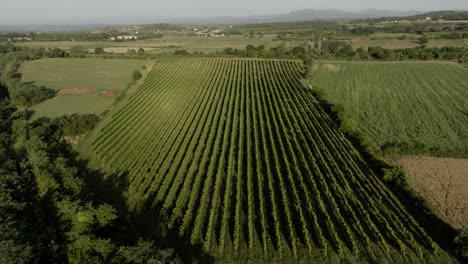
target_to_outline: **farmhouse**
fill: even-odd
[[[137,40],[138,38],[137,36],[131,35],[120,35],[122,36],[112,37],[109,39],[113,41],[116,40]]]
[[[195,36],[202,37],[223,37],[225,36],[222,30],[217,29],[219,30],[205,31],[201,32],[197,32],[196,31]]]

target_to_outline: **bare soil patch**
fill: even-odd
[[[395,163],[403,167],[409,176],[412,184],[416,191],[420,192],[440,213],[447,221],[456,227],[468,229],[468,159],[439,158],[429,157],[419,157],[413,156],[411,157],[403,157],[396,160]]]
[[[100,94],[103,96],[110,97],[118,95],[121,93],[121,90],[117,89],[110,89],[112,90],[108,90]]]
[[[72,94],[84,94],[96,92],[98,90],[95,88],[68,88],[66,89],[61,89],[58,93],[59,95]]]

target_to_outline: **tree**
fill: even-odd
[[[103,48],[102,47],[98,47],[94,49],[94,53],[97,54],[105,54],[105,52]]]
[[[133,49],[128,49],[127,51],[127,55],[135,55],[138,53]]]
[[[137,80],[141,79],[142,75],[140,71],[136,70],[135,70],[132,75],[132,77],[133,81],[137,81]]]
[[[49,49],[48,52],[48,56],[54,58],[60,58],[65,57],[65,52],[59,48],[52,48],[54,49]]]
[[[429,41],[430,40],[426,37],[428,36],[423,36],[419,38],[419,42],[421,46],[425,46]]]
[[[232,47],[228,47],[224,49],[224,53],[230,55],[231,55],[235,52],[234,51]]]
[[[146,241],[140,239],[136,245],[130,246],[124,246],[119,249],[115,261],[118,263],[130,263],[134,264],[155,263],[165,263],[174,258],[174,251],[171,249],[167,249],[163,250],[159,249],[150,241]]]
[[[139,48],[137,52],[138,55],[144,55],[145,54],[145,50],[143,48]]]
[[[186,50],[176,50],[175,52],[174,50],[174,55],[182,55],[184,56],[189,55],[189,52]]]

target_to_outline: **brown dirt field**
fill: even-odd
[[[395,163],[403,167],[411,179],[411,183],[415,190],[419,192],[434,206],[447,221],[456,227],[468,229],[468,159],[439,158],[429,157],[419,157],[413,156],[411,157],[403,157],[396,160]]]
[[[100,94],[103,96],[109,97],[114,96],[115,96],[121,93],[122,92],[118,89],[110,89],[112,90],[108,90]]]
[[[61,89],[58,93],[59,95],[70,94],[84,94],[96,92],[98,90],[95,88],[68,88],[66,89]]]

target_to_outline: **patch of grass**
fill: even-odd
[[[41,103],[31,108],[35,113],[33,118],[46,117],[55,117],[67,114],[79,113],[100,114],[106,110],[114,101],[114,97],[107,97],[99,95],[103,91],[114,89],[125,89],[127,85],[131,80],[133,70],[141,69],[146,64],[146,60],[110,59],[78,59],[66,58],[64,59],[46,59],[26,62],[21,66],[20,71],[23,75],[23,81],[33,81],[40,85],[55,89],[80,88],[96,88],[96,91],[88,94],[75,94],[59,95],[51,99]]]
[[[90,94],[61,95],[60,95],[36,105],[30,108],[34,113],[32,118],[35,119],[42,117],[47,117],[51,118],[58,117],[64,115],[68,115],[76,113],[81,114],[100,114],[106,110],[114,101],[115,97],[108,97],[102,96],[98,93],[94,93]]]
[[[391,150],[400,149],[404,152],[409,151],[405,146],[409,146],[416,151],[434,153],[438,151],[446,152],[452,150],[463,152],[468,151],[468,81],[468,74],[467,70],[455,64],[443,63],[365,63],[343,62],[337,63],[321,62],[312,80],[313,86],[323,90],[325,98],[334,104],[342,105],[347,116],[355,125],[385,149]],[[329,65],[338,70],[331,70]]]
[[[411,48],[417,47],[419,45],[416,40],[409,39],[409,38],[404,40],[396,39],[372,39],[368,37],[356,37],[352,38],[352,44],[353,48],[357,49],[362,47],[362,48],[366,49],[369,47],[380,47],[388,49],[392,49]]]
[[[78,88],[95,88],[99,91],[114,89],[123,89],[131,81],[132,71],[141,69],[146,64],[146,60],[112,59],[95,59],[56,58],[52,59],[44,59],[24,62],[20,69],[23,81],[34,81],[39,85],[43,85],[49,88],[55,89]]]

